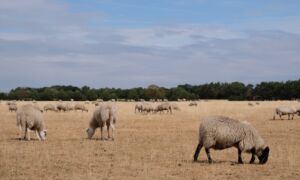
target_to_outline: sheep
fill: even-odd
[[[59,111],[63,111],[66,112],[67,111],[66,106],[62,104],[58,104],[57,107],[58,112]]]
[[[254,104],[250,102],[249,101],[248,106],[254,106]]]
[[[70,111],[74,110],[74,106],[73,106],[70,104],[66,104],[65,109],[66,107],[66,111]]]
[[[103,140],[103,128],[106,124],[107,127],[108,139],[110,139],[110,132],[109,130],[111,126],[112,132],[112,140],[114,140],[114,133],[115,125],[117,120],[116,113],[117,110],[115,106],[111,104],[103,104],[98,107],[95,110],[89,124],[89,128],[86,130],[88,137],[88,139],[91,139],[94,134],[96,129],[99,127],[101,130],[101,140]]]
[[[142,103],[142,112],[147,113],[153,112],[154,110],[153,106],[151,104],[147,103]]]
[[[45,140],[46,134],[45,126],[42,113],[41,112],[38,108],[31,104],[27,104],[20,107],[17,112],[17,119],[16,117],[17,124],[17,128],[18,126],[20,131],[19,135],[21,140],[21,135],[23,131],[24,133],[24,139],[26,140],[30,140],[29,130],[37,131],[36,132],[36,134],[39,140]]]
[[[83,112],[84,111],[88,112],[88,110],[84,105],[80,104],[76,104],[74,107],[74,109],[75,111],[80,110]]]
[[[288,120],[290,120],[290,116],[292,116],[292,121],[294,117],[294,114],[299,113],[297,109],[295,107],[291,106],[278,106],[280,107],[276,107],[275,112],[273,116],[273,120],[275,120],[276,115],[280,115],[279,116],[282,121],[282,116],[284,115],[288,115]]]
[[[12,104],[8,105],[8,108],[10,112],[16,112],[17,110],[18,109],[16,104]]]
[[[135,106],[135,113],[140,112],[142,112],[142,103],[137,103]]]
[[[197,102],[192,102],[188,104],[190,105],[188,106],[197,106]]]
[[[170,103],[166,102],[161,104],[160,104],[156,107],[155,112],[160,112],[160,113],[165,111],[166,110],[168,114],[170,112],[172,115],[172,107]]]
[[[212,163],[212,159],[210,155],[210,148],[218,150],[229,148],[235,146],[238,150],[238,163],[243,163],[241,155],[242,152],[252,153],[252,157],[249,163],[254,163],[256,155],[258,157],[260,164],[264,164],[267,162],[270,150],[268,146],[266,146],[264,141],[258,133],[254,127],[247,122],[242,122],[227,117],[221,116],[212,116],[204,119],[201,124],[199,130],[199,143],[196,149],[194,156],[194,161],[197,161],[201,148],[204,146],[207,156],[209,163]]]
[[[57,112],[58,111],[56,107],[52,104],[46,104],[44,107],[44,111],[48,112],[46,111],[52,111]]]

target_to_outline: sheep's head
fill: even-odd
[[[89,129],[86,129],[86,132],[88,136],[88,139],[91,139],[93,136],[95,132],[95,130],[91,128],[87,128]]]
[[[260,164],[265,164],[268,160],[270,150],[268,146],[266,148],[257,152],[257,155],[260,162]]]
[[[45,140],[47,135],[47,130],[42,130],[44,131],[40,131],[39,133],[41,140]]]

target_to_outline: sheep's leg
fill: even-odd
[[[288,120],[290,120],[290,114],[288,114]]]
[[[103,126],[100,127],[101,133],[100,141],[101,140],[103,140]]]
[[[197,161],[200,151],[203,145],[201,144],[203,143],[199,143],[197,146],[197,147],[194,154],[194,161]]]
[[[242,152],[240,148],[238,148],[238,163],[243,164],[243,161],[241,156]]]
[[[39,141],[41,140],[41,137],[39,132],[38,131],[34,131],[36,132],[36,135]]]
[[[19,133],[18,137],[19,135],[19,140],[23,139],[22,138],[22,131],[23,133],[22,127],[23,126],[19,125]]]
[[[249,161],[250,164],[254,163],[255,159],[255,150],[254,147],[251,151],[252,156],[250,162]]]
[[[211,163],[212,163],[212,158],[211,157],[209,148],[205,148],[206,154],[207,154],[208,162]]]
[[[282,120],[282,116],[283,115],[279,114],[280,119]]]
[[[294,114],[292,114],[292,121],[294,117]]]
[[[110,125],[108,123],[107,126],[108,139],[110,139]]]
[[[114,131],[115,129],[114,124],[111,124],[112,134],[112,141],[114,141]]]

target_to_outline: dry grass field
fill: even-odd
[[[280,101],[272,102],[260,102],[260,105],[248,106],[248,102],[210,101],[206,102],[200,101],[197,107],[189,107],[187,102],[176,102],[182,110],[169,114],[142,115],[133,113],[135,103],[123,102],[117,102],[118,114],[115,141],[99,141],[100,131],[98,130],[92,140],[87,140],[85,130],[94,109],[94,105],[88,105],[90,112],[45,112],[44,115],[48,133],[46,142],[38,142],[36,136],[32,133],[33,141],[18,141],[15,113],[8,112],[8,108],[4,101],[0,105],[0,179],[70,179],[74,180],[81,179],[215,179],[300,179],[300,117],[296,115],[294,120],[271,120],[275,106],[282,104],[300,106],[299,102]],[[200,151],[199,161],[195,163],[191,160],[198,141],[198,128],[202,118],[210,115],[223,115],[249,121],[259,132],[271,149],[269,160],[266,165],[252,164],[248,164],[251,154],[243,154],[244,165],[237,164],[237,149],[233,148],[221,151],[211,151],[214,164],[208,164],[204,150]],[[47,102],[37,102],[41,107]]]

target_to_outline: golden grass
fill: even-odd
[[[47,141],[43,142],[36,141],[35,133],[31,135],[33,141],[17,141],[17,133],[15,113],[10,113],[3,101],[0,106],[0,179],[114,179],[250,179],[300,179],[300,117],[296,115],[294,120],[271,120],[274,108],[281,104],[300,106],[299,102],[280,101],[274,102],[261,102],[260,105],[249,106],[247,102],[209,101],[207,102],[199,102],[197,107],[189,107],[187,102],[177,102],[181,110],[173,114],[149,115],[134,114],[134,103],[116,102],[119,110],[115,142],[95,140],[100,137],[100,130],[96,133],[93,140],[87,140],[85,131],[95,105],[89,104],[89,112],[68,112],[64,113],[46,112],[44,116],[48,131]],[[221,151],[211,151],[214,164],[208,164],[204,150],[200,151],[199,162],[193,163],[192,158],[198,139],[198,128],[202,118],[210,115],[224,115],[251,122],[257,129],[270,147],[270,158],[266,165],[237,164],[237,150],[233,148]],[[245,162],[250,160],[250,154],[242,154]],[[41,107],[47,102],[38,102]]]

